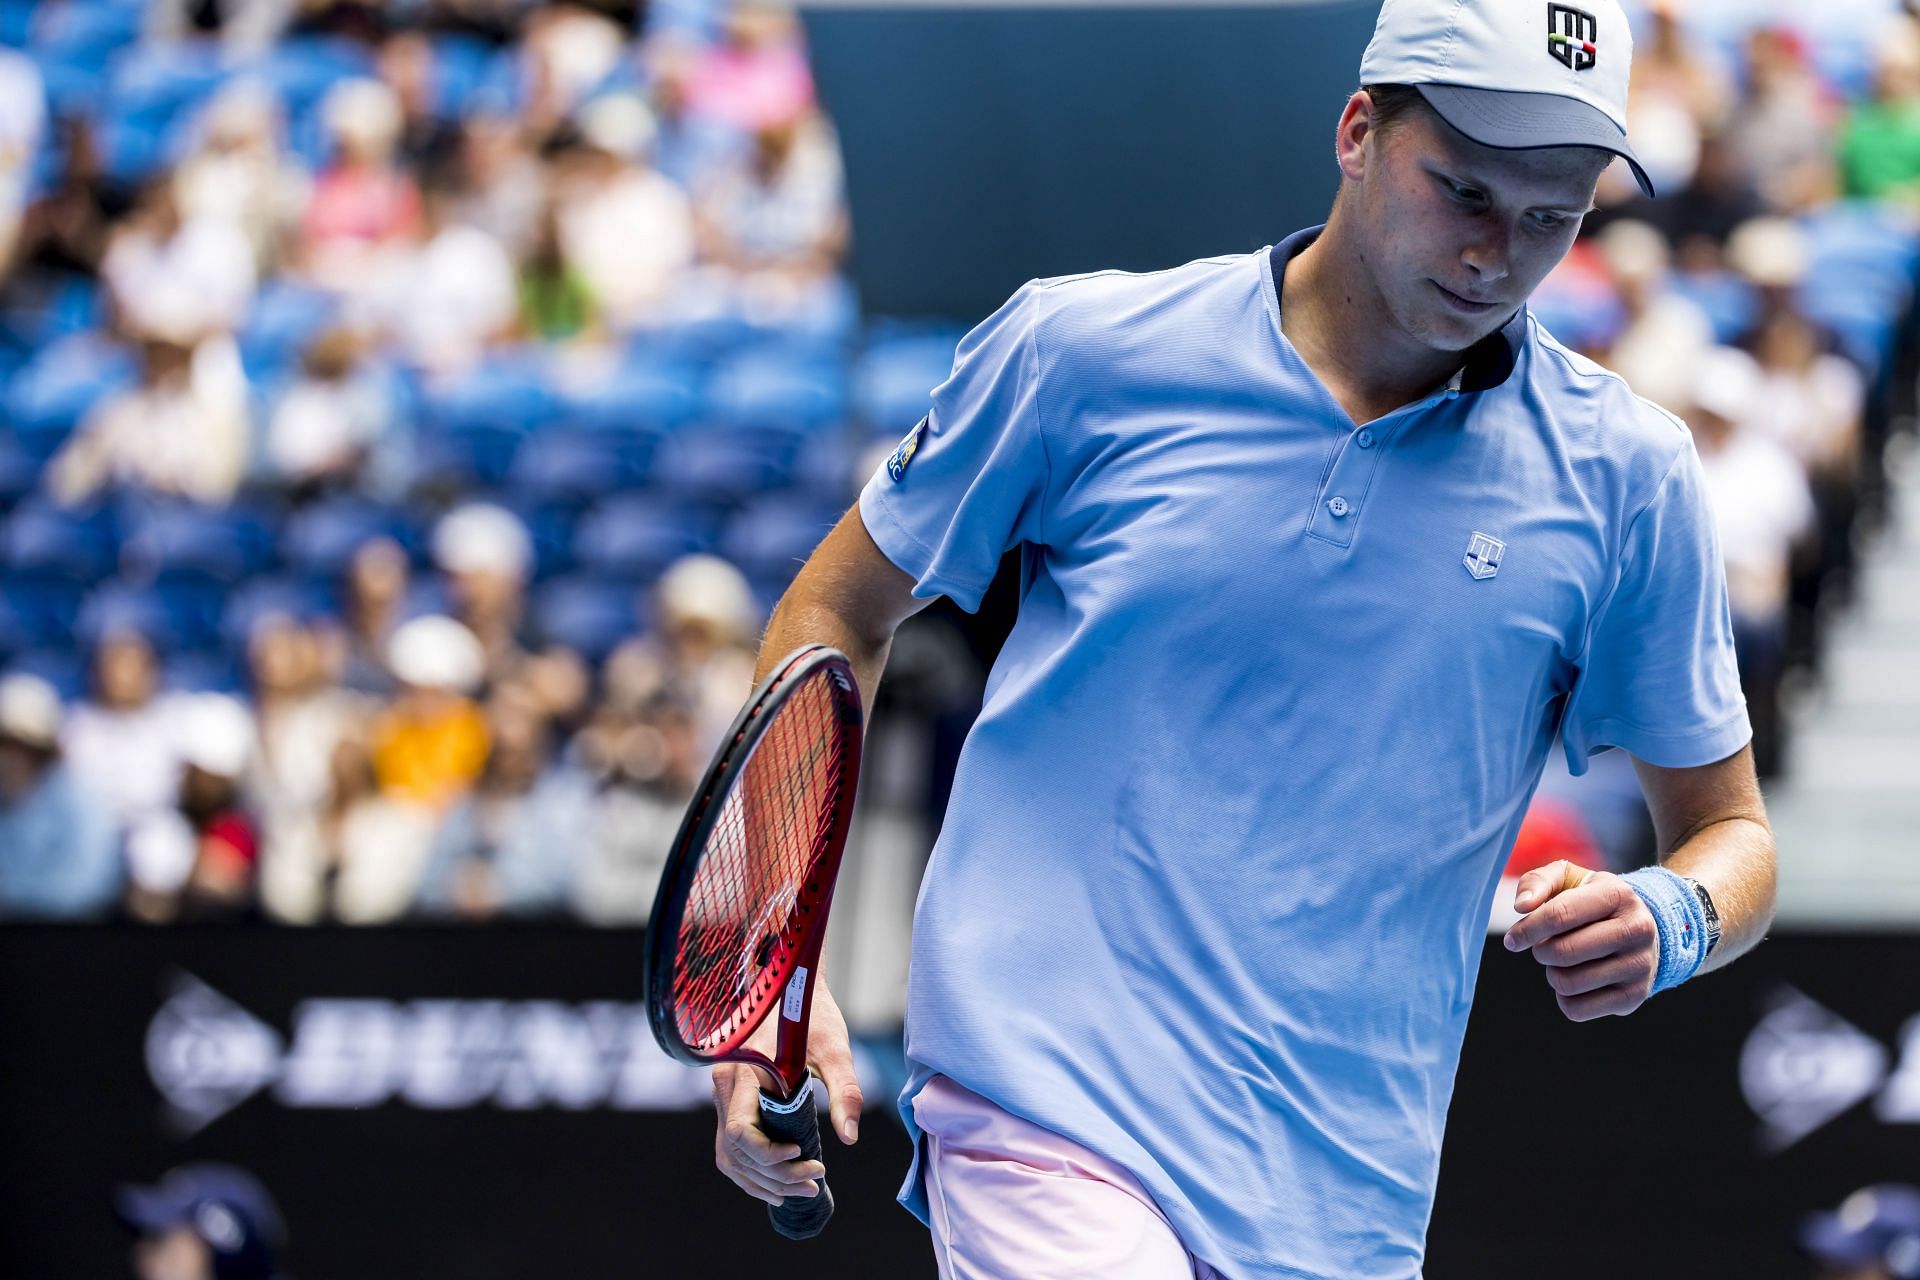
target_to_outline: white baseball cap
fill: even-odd
[[[1626,107],[1633,49],[1630,28],[1617,0],[1579,0],[1573,4],[1545,0],[1385,0],[1360,68],[1360,83],[1412,85],[1449,125],[1473,141],[1502,150],[1578,146],[1602,149],[1626,160],[1642,190],[1652,197],[1653,185],[1626,137]]]

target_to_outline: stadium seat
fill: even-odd
[[[26,674],[39,677],[51,684],[64,700],[71,702],[84,696],[88,688],[86,660],[76,648],[61,647],[34,651],[18,655],[6,664],[7,674]]]
[[[286,577],[267,577],[252,579],[228,598],[221,612],[220,632],[223,645],[231,653],[244,654],[258,625],[269,616],[282,616],[308,621],[333,615],[337,610],[334,592],[330,585]]]
[[[65,337],[44,348],[16,376],[6,393],[6,409],[18,442],[33,456],[49,458],[67,436],[104,397],[134,381],[133,354],[94,330]]]
[[[243,363],[250,377],[257,378],[292,367],[303,354],[307,346],[335,320],[339,303],[333,295],[291,281],[271,281],[264,284],[255,297],[249,313],[237,336]]]
[[[217,650],[220,639],[220,611],[225,593],[214,584],[174,584],[144,587],[111,580],[89,593],[81,604],[75,626],[76,637],[84,646],[93,647],[105,636],[119,631],[133,631],[145,636],[161,654]]]
[[[651,483],[658,490],[717,505],[737,504],[758,494],[788,486],[793,478],[799,446],[785,433],[713,426],[684,431],[667,442],[658,453]]]
[[[630,358],[603,382],[571,392],[567,402],[568,420],[584,429],[673,431],[692,421],[699,411],[706,376],[698,362],[676,355],[637,355]]]
[[[39,503],[30,503],[17,510],[8,522],[4,533],[5,559],[10,582],[24,578],[62,580],[85,585],[113,575],[118,565],[118,521],[110,508],[103,506],[80,512],[70,512]]]
[[[468,489],[492,487],[506,481],[524,437],[521,429],[495,424],[469,424],[453,429],[444,429],[424,434],[414,442],[411,468],[414,491],[451,495]]]
[[[0,584],[0,651],[10,655],[37,650],[57,650],[72,646],[74,626],[82,596],[82,588],[78,583],[18,578]]]
[[[304,113],[317,104],[338,81],[349,77],[373,75],[374,71],[371,55],[364,45],[349,39],[319,36],[296,36],[279,41],[250,69],[264,78],[277,92],[291,113]]]
[[[718,522],[710,508],[679,506],[651,494],[614,497],[584,517],[576,533],[574,551],[581,567],[603,578],[633,583],[650,581],[681,555],[711,550],[716,540]]]
[[[960,334],[952,330],[879,339],[857,361],[853,376],[853,409],[861,423],[873,432],[902,434],[927,412],[932,390],[948,378]]]
[[[419,534],[401,513],[350,496],[311,506],[295,514],[285,526],[279,546],[287,570],[308,580],[330,582],[338,578],[361,545],[377,537],[391,537],[411,551],[419,546]]]
[[[214,693],[239,694],[244,692],[247,677],[242,655],[222,650],[198,650],[172,655],[164,663],[161,675],[163,687],[169,691],[181,693]]]
[[[841,511],[803,498],[771,497],[748,505],[729,520],[716,549],[756,582],[787,582],[838,520]]]
[[[724,360],[714,372],[706,397],[705,415],[718,425],[785,431],[798,435],[815,433],[837,423],[846,415],[847,397],[844,361],[814,348],[769,344],[746,349]]]
[[[604,660],[620,643],[642,630],[642,592],[632,583],[600,579],[590,575],[573,575],[549,581],[535,593],[530,621],[538,643],[565,646],[595,665]]]
[[[123,571],[143,578],[190,577],[231,584],[269,568],[275,558],[273,514],[264,509],[240,505],[219,509],[172,503],[147,506],[125,522],[129,529],[122,550]]]
[[[578,428],[562,429],[533,435],[521,445],[507,477],[511,490],[536,503],[558,503],[585,506],[621,490],[639,487],[647,478],[661,439],[660,433],[650,428],[635,427],[619,431]]]

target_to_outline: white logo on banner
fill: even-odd
[[[1878,1094],[1874,1111],[1886,1123],[1920,1123],[1920,1016],[1908,1021],[1903,1030],[1899,1065],[1889,1072],[1890,1053],[1881,1042],[1792,987],[1781,987],[1744,1045],[1740,1062],[1741,1087],[1749,1104],[1762,1123],[1762,1145],[1771,1152],[1781,1151],[1861,1102]]]
[[[288,1108],[358,1108],[393,1103],[438,1111],[487,1105],[507,1109],[681,1110],[708,1104],[711,1089],[705,1072],[669,1059],[653,1039],[642,1003],[434,999],[412,1000],[309,998],[294,1006],[290,1042],[272,1027],[191,975],[180,974],[147,1030],[146,1057],[150,1075],[179,1130],[195,1131],[264,1089]]]

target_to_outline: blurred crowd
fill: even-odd
[[[1662,0],[1637,12],[1630,124],[1661,197],[1645,200],[1617,165],[1607,176],[1575,250],[1535,296],[1534,311],[1554,334],[1624,376],[1637,391],[1686,422],[1703,463],[1726,567],[1736,646],[1763,780],[1790,770],[1791,703],[1822,676],[1823,640],[1837,611],[1846,605],[1858,550],[1882,518],[1882,452],[1891,433],[1912,426],[1916,348],[1912,293],[1920,258],[1920,20],[1900,6],[1845,3],[1817,13],[1783,5],[1683,4]],[[1609,752],[1578,785],[1553,763],[1510,870],[1565,856],[1599,868],[1644,864],[1652,837],[1630,767]]]
[[[0,915],[363,922],[532,916],[641,922],[684,792],[747,691],[755,637],[779,589],[948,369],[953,331],[861,323],[842,267],[850,231],[836,134],[818,106],[796,17],[769,0],[533,4],[518,0],[0,0],[0,409]],[[1761,773],[1790,768],[1784,707],[1820,671],[1824,625],[1845,601],[1857,547],[1881,514],[1881,445],[1914,408],[1913,285],[1920,252],[1920,23],[1891,0],[1836,0],[1815,16],[1789,4],[1637,4],[1632,131],[1662,196],[1650,203],[1612,171],[1575,250],[1534,299],[1543,322],[1690,424],[1713,490]],[[980,674],[952,636],[902,637],[887,695],[914,707],[866,790],[871,832],[923,853]],[[1649,832],[1630,769],[1612,752],[1579,787],[1554,766],[1515,854],[1516,865],[1565,855],[1600,867],[1644,862]],[[911,866],[842,892],[903,933]]]

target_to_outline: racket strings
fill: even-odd
[[[810,677],[778,706],[723,800],[718,818],[698,858],[680,928],[680,965],[674,979],[675,1016],[683,1042],[696,1049],[726,1041],[746,1015],[777,995],[776,982],[784,980],[797,930],[816,903],[818,886],[808,882],[833,831],[842,789],[853,784],[845,775],[846,746],[841,717],[842,690],[822,672]]]

